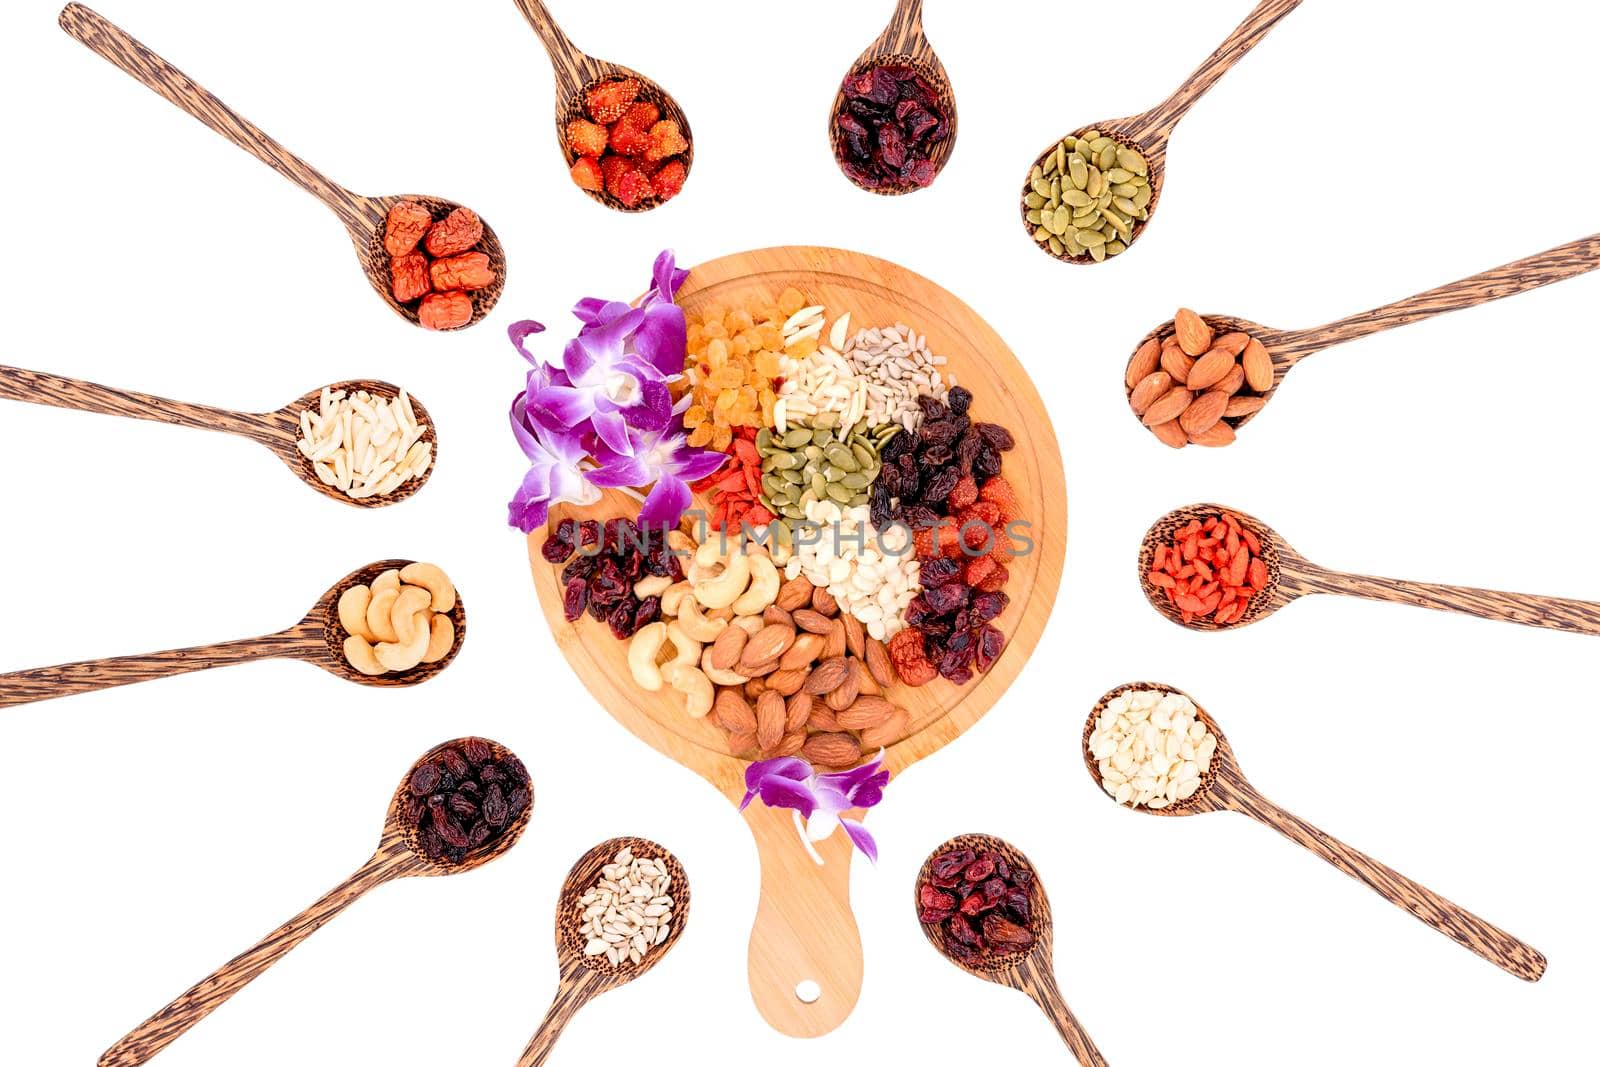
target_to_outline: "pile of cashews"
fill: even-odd
[[[369,585],[354,585],[341,594],[337,608],[339,621],[347,636],[343,644],[344,657],[351,667],[363,675],[374,676],[410,671],[421,664],[440,662],[451,650],[455,641],[455,627],[449,614],[457,604],[456,590],[443,570],[431,563],[413,563],[403,568],[385,571]]]
[[[669,547],[680,556],[690,556],[685,579],[675,583],[668,577],[646,577],[635,583],[634,592],[639,599],[659,595],[662,619],[637,630],[628,648],[628,662],[633,681],[646,691],[656,692],[668,687],[684,695],[686,713],[693,718],[704,718],[713,708],[717,686],[743,685],[749,677],[713,666],[711,646],[727,627],[738,626],[752,636],[764,627],[763,613],[775,602],[783,580],[779,568],[787,562],[789,550],[775,542],[769,546],[742,543],[737,537],[712,536],[702,545],[679,529],[669,532]]]

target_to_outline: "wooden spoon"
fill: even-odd
[[[463,738],[441,744],[428,751],[408,770],[391,799],[379,845],[373,856],[347,880],[258,943],[188,990],[106,1051],[99,1060],[100,1067],[130,1067],[147,1062],[372,888],[399,878],[453,875],[476,869],[506,853],[520,839],[532,814],[532,801],[506,825],[498,837],[470,852],[459,865],[428,858],[420,845],[416,825],[404,817],[412,773],[447,749],[478,740],[488,745],[495,760],[516,759],[508,749],[488,739]]]
[[[686,175],[693,170],[694,140],[686,114],[672,95],[652,79],[630,68],[591,56],[578,49],[559,26],[542,0],[515,0],[517,6],[542,42],[551,60],[556,85],[555,104],[556,141],[569,169],[580,156],[567,147],[566,126],[573,119],[591,119],[584,100],[586,91],[599,82],[627,78],[638,80],[640,87],[638,99],[656,105],[663,120],[675,121],[689,148],[678,156],[684,163]],[[632,213],[651,210],[667,202],[652,194],[630,207],[609,192],[584,189],[592,199],[616,211]]]
[[[1054,1023],[1065,1043],[1084,1067],[1103,1067],[1107,1062],[1066,1003],[1055,978],[1053,960],[1053,916],[1045,889],[1034,867],[1021,851],[998,837],[971,833],[953,838],[930,853],[916,879],[913,903],[920,913],[920,903],[914,896],[929,877],[934,860],[946,852],[969,849],[979,853],[990,852],[1000,853],[1013,866],[1035,873],[1031,889],[1033,916],[1031,931],[1037,940],[1026,954],[988,957],[974,966],[950,953],[943,927],[921,924],[922,932],[935,949],[955,966],[982,979],[1020,991],[1034,1001]]]
[[[1228,741],[1209,714],[1196,703],[1197,717],[1217,739],[1216,751],[1196,793],[1161,809],[1137,808],[1140,813],[1161,816],[1188,816],[1207,812],[1230,811],[1241,813],[1278,831],[1466,948],[1513,975],[1531,982],[1538,981],[1546,969],[1546,958],[1530,946],[1368,856],[1348,846],[1264,798],[1243,776]],[[1123,685],[1106,694],[1095,706],[1085,726],[1082,745],[1085,762],[1096,785],[1104,789],[1097,762],[1089,748],[1089,739],[1102,712],[1113,699],[1132,690],[1156,690],[1188,696],[1176,687],[1157,683],[1140,682]]]
[[[1303,0],[1263,0],[1220,46],[1169,98],[1153,109],[1127,118],[1105,120],[1082,127],[1069,134],[1076,137],[1092,129],[1142,153],[1148,165],[1151,198],[1147,206],[1147,219],[1134,221],[1127,242],[1131,249],[1155,214],[1163,189],[1166,154],[1170,137],[1180,120],[1204,94],[1282,19],[1297,7]],[[1064,138],[1058,138],[1035,157],[1019,199],[1022,221],[1031,240],[1034,228],[1027,220],[1026,195],[1031,192],[1032,166],[1041,166]],[[1047,254],[1064,262],[1083,264],[1098,262],[1089,256],[1054,256],[1047,246],[1038,245]]]
[[[856,60],[841,83],[829,114],[830,143],[836,161],[849,179],[849,173],[843,170],[845,159],[844,141],[838,130],[837,117],[844,106],[844,83],[878,66],[897,64],[913,67],[936,91],[939,106],[947,117],[949,132],[943,141],[935,145],[928,157],[937,174],[941,173],[954,151],[958,130],[957,106],[950,80],[942,62],[927,39],[922,22],[923,0],[897,0],[896,9],[888,26]],[[871,187],[852,180],[858,187],[880,195],[893,196],[919,191],[919,185]]]
[[[1596,234],[1428,291],[1415,296],[1321,326],[1302,330],[1278,330],[1234,316],[1208,315],[1202,317],[1218,335],[1238,331],[1251,335],[1267,349],[1274,363],[1274,384],[1262,397],[1269,402],[1290,370],[1307,356],[1333,346],[1446,313],[1488,303],[1587,273],[1600,267],[1600,234]],[[1172,331],[1170,321],[1147,334],[1139,345]],[[1260,410],[1228,421],[1236,430],[1255,418]]]
[[[412,560],[384,560],[352,572],[325,593],[298,624],[278,633],[230,642],[149,654],[88,661],[0,674],[0,707],[14,706],[209,669],[274,658],[296,659],[312,664],[347,681],[378,687],[409,687],[427,681],[449,666],[460,650],[466,634],[466,614],[460,597],[450,615],[455,631],[455,644],[439,662],[421,664],[409,671],[378,676],[363,675],[346,662],[342,647],[346,635],[338,620],[338,599],[351,585],[372,583],[383,572],[408,566]]]
[[[383,241],[387,214],[396,203],[409,200],[425,206],[438,220],[462,205],[427,195],[361,196],[333,182],[117,26],[83,5],[71,2],[60,13],[59,24],[73,38],[316,197],[337,215],[348,231],[365,275],[373,288],[395,313],[414,325],[420,325],[416,307],[397,302],[392,294],[390,260]],[[480,248],[488,257],[496,280],[488,287],[472,292],[473,314],[468,326],[481,321],[497,303],[504,289],[506,265],[502,244],[486,222]]]
[[[1140,549],[1140,582],[1147,598],[1169,620],[1198,631],[1230,630],[1259,621],[1294,600],[1314,594],[1342,595],[1440,610],[1523,625],[1600,636],[1600,603],[1364,576],[1329,570],[1305,560],[1275,531],[1249,514],[1217,504],[1197,504],[1175,510],[1162,518],[1146,534]],[[1252,597],[1241,619],[1220,626],[1198,617],[1184,624],[1181,612],[1149,578],[1156,545],[1171,542],[1173,533],[1194,518],[1201,518],[1227,510],[1259,538],[1269,575],[1266,588]]]
[[[378,508],[398,503],[413,496],[431,477],[434,466],[387,494],[355,500],[335,487],[325,484],[299,448],[301,411],[319,411],[322,389],[313,391],[278,410],[260,415],[179,402],[36,371],[0,365],[0,398],[48,406],[118,416],[240,435],[266,447],[306,484],[331,499],[359,508]],[[353,392],[361,390],[393,401],[401,392],[398,386],[377,380],[356,380],[330,384],[328,390]],[[423,405],[412,396],[412,408],[423,431],[421,441],[432,445],[437,462],[436,430]]]
[[[687,919],[690,902],[690,887],[682,864],[663,847],[647,839],[630,837],[611,839],[586,852],[572,868],[561,890],[555,924],[560,980],[552,1006],[518,1062],[518,1067],[537,1067],[545,1062],[570,1019],[591,999],[636,980],[655,967],[677,943]],[[636,856],[662,861],[671,880],[669,890],[673,898],[673,917],[667,939],[655,947],[636,965],[626,962],[613,968],[604,956],[585,956],[585,940],[580,932],[583,908],[578,901],[591,889],[602,871],[625,846]]]

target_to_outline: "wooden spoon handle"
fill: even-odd
[[[308,658],[315,640],[297,628],[274,635],[150,654],[78,662],[0,674],[0,708],[20,705],[267,658]]]
[[[746,810],[746,820],[755,836],[761,863],[761,898],[749,945],[748,967],[751,992],[759,1011],[773,1028],[792,1037],[814,1038],[832,1031],[848,1017],[859,998],[863,974],[863,956],[859,933],[849,902],[849,878],[853,849],[842,830],[815,846],[825,863],[820,867],[809,857],[798,835],[791,811],[767,808],[758,802]],[[802,982],[816,982],[821,994],[813,1003],[803,1002],[796,993]]]
[[[385,882],[422,870],[422,863],[405,846],[399,835],[390,835],[379,850],[360,870],[290,921],[181,995],[107,1050],[98,1061],[101,1067],[133,1067],[148,1061],[369,890]]]
[[[245,414],[207,406],[178,402],[147,394],[113,388],[89,382],[0,364],[0,398],[54,407],[258,437],[268,433],[275,438],[282,437],[282,432],[269,416]]]
[[[544,1064],[572,1017],[591,999],[604,990],[593,971],[578,965],[575,969],[565,968],[553,1002],[543,1022],[528,1044],[518,1062],[518,1067],[539,1067]]]
[[[1238,774],[1222,774],[1215,784],[1227,807],[1247,815],[1278,831],[1466,948],[1504,970],[1527,981],[1537,981],[1546,969],[1546,958],[1529,945],[1368,856],[1339,841],[1261,796]]]
[[[1450,312],[1508,297],[1592,271],[1600,266],[1600,234],[1586,237],[1438,288],[1316,328],[1285,333],[1272,346],[1274,356],[1288,359],[1291,363],[1314,352],[1364,336]]]
[[[362,199],[334,183],[151,50],[94,11],[78,3],[69,3],[62,11],[58,20],[63,30],[120,69],[321,200],[338,215],[352,233],[369,234],[373,224],[362,209]]]
[[[1134,139],[1143,142],[1154,139],[1164,142],[1188,110],[1207,92],[1284,17],[1301,4],[1302,0],[1262,0],[1252,12],[1191,76],[1163,103],[1141,117]]]
[[[557,23],[542,0],[513,0],[542,42],[551,60],[558,89],[558,106],[562,106],[600,76],[601,72],[592,59],[576,47]]]
[[[1600,603],[1564,598],[1513,593],[1334,572],[1308,566],[1294,571],[1290,576],[1297,595],[1319,593],[1352,596],[1383,602],[1402,604],[1543,628],[1600,636]]]
[[[897,0],[896,9],[888,25],[879,38],[873,51],[883,55],[912,54],[926,42],[922,21],[923,0]]]
[[[1106,1067],[1107,1062],[1065,1001],[1048,961],[1038,961],[1030,956],[1016,971],[1013,984],[1038,1004],[1052,1021],[1066,1044],[1083,1067]]]

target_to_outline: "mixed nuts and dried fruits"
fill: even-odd
[[[875,191],[906,192],[930,186],[939,173],[933,158],[936,149],[951,136],[951,118],[936,87],[912,65],[892,60],[852,74],[844,80],[833,122],[833,132],[839,164],[847,177],[858,186]]]
[[[1034,946],[1038,936],[1034,929],[1034,871],[996,852],[956,849],[935,855],[917,889],[920,922],[938,930],[943,951],[955,960],[973,966],[1026,953]]]
[[[1230,512],[1221,512],[1203,517],[1195,517],[1174,532],[1168,541],[1155,545],[1147,581],[1165,595],[1178,611],[1185,625],[1200,619],[1219,626],[1235,624],[1243,618],[1253,597],[1266,590],[1271,576],[1259,537]]]
[[[489,256],[482,249],[485,228],[477,215],[465,206],[436,213],[416,200],[402,200],[388,210],[383,246],[388,256],[392,296],[399,305],[415,309],[420,325],[432,330],[452,330],[470,325],[474,312],[472,292],[492,286],[498,280]]]
[[[1126,691],[1110,700],[1095,724],[1087,743],[1104,790],[1119,803],[1158,810],[1194,796],[1203,784],[1217,746],[1217,739],[1200,719],[1198,709],[1186,695],[1150,689]]]
[[[363,675],[374,676],[410,671],[422,664],[433,664],[445,658],[456,644],[456,631],[451,616],[457,601],[456,590],[442,569],[430,563],[413,563],[403,568],[384,571],[370,585],[356,584],[343,591],[336,605],[339,622],[346,634],[342,651],[348,664]]]
[[[433,443],[422,440],[426,428],[419,422],[408,394],[403,390],[392,400],[361,390],[354,391],[323,389],[316,409],[308,407],[300,412],[300,437],[296,445],[320,480],[355,500],[388,495],[412,479],[422,478],[432,462]]]
[[[1032,168],[1022,207],[1035,240],[1057,258],[1100,261],[1125,251],[1135,238],[1138,227],[1147,220],[1153,194],[1147,161],[1139,151],[1093,129],[1064,139]]]
[[[489,743],[475,737],[445,749],[413,770],[407,786],[402,815],[406,826],[416,832],[418,845],[428,859],[455,865],[463,864],[471,853],[494,843],[532,803],[531,779],[521,760],[508,752],[498,756]]]
[[[574,918],[585,957],[604,957],[612,968],[638,966],[654,948],[665,943],[671,933],[674,901],[670,893],[672,878],[663,857],[636,855],[631,846],[620,849],[602,870],[591,888],[576,902]]]
[[[673,198],[682,190],[687,176],[687,159],[690,145],[679,122],[664,117],[656,103],[639,99],[643,86],[637,78],[621,77],[599,81],[584,92],[584,105],[588,118],[573,118],[564,127],[565,145],[572,161],[571,176],[575,184],[589,192],[609,194],[629,209],[657,205]]]
[[[1162,443],[1181,449],[1190,444],[1219,447],[1234,443],[1236,426],[1263,408],[1275,382],[1275,369],[1269,351],[1255,338],[1242,331],[1219,333],[1202,317],[1187,308],[1178,310],[1174,320],[1141,345],[1129,362],[1125,382],[1132,410]]]

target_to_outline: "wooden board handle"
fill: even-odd
[[[0,708],[20,705],[268,658],[306,658],[314,648],[313,640],[296,629],[269,636],[148,654],[78,662],[0,674]]]
[[[580,964],[564,966],[558,990],[541,1026],[531,1039],[518,1062],[518,1067],[538,1067],[545,1063],[556,1043],[573,1017],[590,999],[604,991],[604,984],[594,972]]]
[[[363,210],[364,201],[329,179],[126,32],[82,4],[70,3],[60,12],[59,23],[63,30],[106,60],[318,198],[339,216],[353,234],[370,235],[375,224]]]
[[[1187,111],[1207,92],[1284,17],[1300,5],[1303,0],[1262,0],[1252,12],[1191,76],[1163,103],[1141,117],[1134,139],[1143,142],[1152,138],[1165,142]]]
[[[1332,837],[1266,799],[1236,772],[1219,774],[1214,789],[1228,807],[1273,828],[1469,950],[1515,976],[1531,982],[1539,980],[1546,968],[1546,958],[1534,948],[1383,864]]]
[[[1106,1067],[1108,1063],[1064,1000],[1048,960],[1039,960],[1030,956],[1014,971],[1010,982],[1036,1002],[1055,1025],[1063,1040],[1083,1067]]]
[[[849,902],[849,878],[854,849],[842,830],[815,846],[825,862],[820,868],[806,853],[789,810],[768,808],[756,801],[744,814],[755,837],[761,861],[761,897],[749,947],[749,983],[756,1006],[769,1025],[790,1037],[818,1037],[835,1029],[850,1015],[859,997],[863,978],[863,956],[859,933]],[[807,981],[818,985],[821,994],[812,1004],[800,1000],[799,989]]]
[[[1272,347],[1274,356],[1294,362],[1314,352],[1381,331],[1512,296],[1586,273],[1600,267],[1600,234],[1586,237],[1405,299],[1313,329],[1286,332]]]
[[[1600,603],[1564,598],[1503,592],[1473,588],[1358,575],[1310,568],[1293,572],[1291,581],[1299,594],[1316,593],[1352,596],[1389,603],[1403,604],[1529,626],[1580,634],[1600,636]]]
[[[178,402],[147,394],[117,389],[89,382],[0,364],[0,398],[60,408],[244,435],[256,438],[268,435],[275,439],[283,437],[283,432],[266,416],[245,414],[207,406]]]
[[[390,835],[379,850],[361,869],[300,914],[180,996],[106,1051],[99,1060],[100,1067],[134,1067],[151,1059],[369,890],[392,879],[421,871],[423,864],[405,846],[399,835]]]

